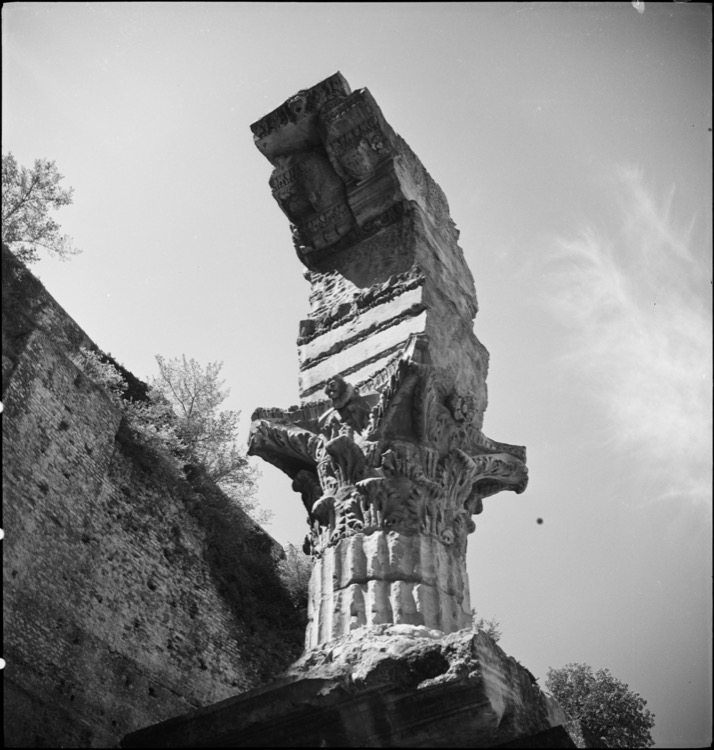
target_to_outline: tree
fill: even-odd
[[[237,446],[238,412],[219,408],[229,394],[229,389],[223,389],[224,381],[220,379],[221,362],[210,363],[204,368],[194,359],[181,358],[167,359],[156,355],[160,375],[149,380],[153,390],[152,401],[157,402],[157,394],[169,403],[177,419],[175,429],[183,447],[187,461],[202,466],[209,477],[259,523],[269,522],[272,512],[259,508],[255,496],[255,473],[242,450]]]
[[[617,679],[605,668],[595,672],[586,664],[570,663],[559,669],[548,669],[546,686],[573,722],[602,740],[610,747],[644,748],[654,745],[650,732],[654,724],[654,714],[645,708],[646,702],[640,695],[630,690],[626,684]]]
[[[292,544],[288,543],[284,549],[286,558],[278,563],[278,571],[294,605],[299,608],[305,608],[307,604],[308,589],[312,568],[312,559]]]
[[[471,612],[472,620],[472,629],[477,632],[480,631],[485,633],[492,638],[493,642],[498,642],[500,640],[502,633],[500,627],[500,623],[495,619],[486,620],[485,618],[479,617],[476,610],[472,608]]]
[[[161,394],[141,383],[114,361],[112,357],[98,350],[80,347],[74,361],[92,381],[104,388],[109,396],[125,415],[133,432],[140,442],[153,451],[169,466],[176,472],[180,472],[184,464],[183,459],[186,449],[176,429],[177,419],[170,404]],[[125,375],[135,381],[135,387],[130,388]]]
[[[19,259],[26,263],[37,262],[42,248],[64,259],[81,252],[74,247],[70,238],[59,233],[60,227],[48,214],[49,209],[56,209],[72,203],[73,188],[62,188],[59,183],[65,178],[58,172],[55,162],[41,159],[36,160],[32,169],[19,166],[12,153],[2,154],[2,221],[1,238]]]
[[[194,360],[185,358],[167,360],[157,355],[160,376],[152,378],[148,388],[115,362],[110,355],[80,346],[75,362],[90,379],[102,387],[125,415],[129,426],[139,442],[154,452],[164,466],[180,474],[187,463],[201,467],[207,477],[259,524],[268,523],[273,513],[260,507],[255,497],[256,474],[235,442],[239,412],[218,410],[230,391],[222,389],[223,383],[218,377],[223,363],[211,363],[204,368]],[[301,577],[304,571],[296,571],[293,576]]]

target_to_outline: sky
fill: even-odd
[[[231,394],[225,406],[242,411],[241,439],[247,439],[251,412],[258,406],[287,407],[298,402],[297,323],[307,312],[309,287],[293,249],[288,222],[269,193],[270,165],[254,146],[249,126],[298,91],[340,71],[354,89],[368,87],[392,127],[402,135],[446,193],[481,303],[474,330],[491,354],[484,433],[493,439],[527,446],[531,484],[521,496],[506,492],[486,499],[467,553],[473,607],[502,626],[501,646],[545,682],[547,669],[578,661],[609,670],[645,698],[655,717],[656,747],[700,747],[711,743],[712,293],[711,5],[679,3],[5,3],[2,12],[2,148],[27,167],[37,158],[54,159],[75,199],[55,216],[83,252],[65,263],[49,257],[32,266],[50,292],[98,344],[141,379],[156,373],[155,355],[221,362]],[[300,545],[307,530],[302,502],[280,471],[262,463],[259,500],[275,514],[268,531],[281,543]]]

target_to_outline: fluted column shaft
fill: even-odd
[[[308,615],[309,620],[306,635],[306,649],[312,648],[361,627],[382,624],[404,624],[421,625],[449,633],[469,626],[471,620],[467,571],[464,557],[455,549],[432,536],[379,530],[367,535],[359,534],[343,539],[327,549],[315,562],[309,588]]]

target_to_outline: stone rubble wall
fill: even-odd
[[[282,548],[207,480],[179,478],[136,442],[117,405],[72,362],[71,353],[92,342],[28,271],[3,248],[3,436],[4,570],[5,743],[12,747],[113,747],[125,733],[214,702],[267,682],[301,653],[304,620],[294,608],[275,570]]]

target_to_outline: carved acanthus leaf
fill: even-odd
[[[291,477],[295,477],[301,470],[314,470],[323,452],[323,442],[320,436],[294,425],[262,419],[257,419],[252,424],[248,451],[249,455],[257,455],[266,460],[285,472]]]
[[[345,486],[354,484],[364,477],[367,469],[367,461],[361,449],[349,435],[343,434],[325,444],[325,451],[330,458],[334,468],[334,475],[338,482],[338,486]]]
[[[308,514],[312,513],[313,506],[321,494],[322,490],[316,473],[312,471],[304,470],[299,470],[295,476],[292,483],[292,489],[301,494],[302,500]]]
[[[477,456],[472,459],[477,468],[477,475],[475,483],[475,489],[479,496],[483,498],[504,490],[510,490],[519,494],[525,490],[528,480],[528,471],[524,462],[509,453],[496,453]]]
[[[383,527],[386,519],[400,501],[389,480],[382,477],[373,477],[362,480],[355,486],[360,495],[360,506],[364,529],[375,529]]]
[[[478,468],[473,459],[460,449],[454,449],[442,462],[443,471],[442,480],[445,492],[449,497],[453,498],[457,505],[463,507],[464,502],[468,499],[478,475]]]

